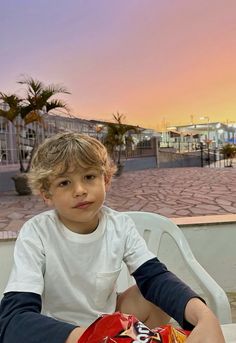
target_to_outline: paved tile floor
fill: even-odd
[[[108,192],[106,202],[108,206],[121,211],[128,210],[132,210],[149,211],[158,213],[168,217],[187,217],[224,214],[236,214],[236,168],[226,168],[222,169],[212,168],[176,168],[174,169],[150,169],[132,172],[123,173],[119,178],[114,178],[111,188]],[[46,207],[42,200],[35,196],[18,196],[13,192],[8,193],[0,193],[0,231],[8,231],[17,232],[25,220],[46,209]]]

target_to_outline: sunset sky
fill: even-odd
[[[24,76],[31,76],[47,83],[59,84],[67,87],[72,94],[62,98],[70,105],[72,115],[88,119],[112,120],[112,113],[118,112],[125,114],[127,123],[158,129],[161,126],[201,122],[200,117],[208,116],[211,121],[236,122],[236,0],[36,0],[1,0],[0,9],[0,92],[18,92],[21,87],[15,82]]]

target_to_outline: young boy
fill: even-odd
[[[14,257],[14,266],[1,303],[1,330],[0,343],[76,343],[86,328],[102,314],[117,311],[132,314],[151,328],[168,323],[169,316],[176,319],[183,328],[193,330],[187,341],[192,342],[224,343],[224,339],[217,319],[198,295],[174,275],[148,250],[144,241],[139,235],[132,220],[125,215],[103,206],[105,196],[115,169],[104,146],[97,140],[86,135],[74,133],[56,134],[43,142],[34,155],[29,180],[33,191],[41,195],[51,210],[37,215],[24,224],[16,243]],[[137,284],[118,296],[116,290],[116,282],[123,262],[125,262]]]

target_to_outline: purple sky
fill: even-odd
[[[19,92],[20,86],[15,82],[23,76],[32,76],[46,83],[54,83],[66,86],[72,94],[63,98],[68,102],[73,114],[82,118],[112,120],[112,113],[118,112],[126,114],[126,121],[133,124],[156,128],[164,123],[171,124],[198,122],[201,116],[209,116],[210,120],[236,121],[236,0],[73,0],[1,0],[0,15],[1,48],[0,53],[0,91],[9,92]]]

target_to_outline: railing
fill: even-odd
[[[201,167],[205,167],[206,166],[219,168],[224,167],[232,167],[232,159],[229,158],[218,149],[207,148],[201,147]]]
[[[59,132],[74,131],[91,135],[102,141],[105,133],[99,134],[94,131],[94,127],[88,124],[82,124],[84,123],[75,119],[77,118],[62,118],[55,116],[48,116],[45,120],[44,126],[40,126],[36,123],[32,123],[25,128],[21,127],[19,135],[17,132],[17,127],[10,122],[3,122],[0,116],[0,165],[10,165],[19,163],[19,154],[21,154],[22,159],[26,164],[30,156],[30,154],[34,146],[36,137],[39,144],[46,138]],[[146,156],[155,156],[156,143],[156,139],[152,138],[149,140],[145,140],[141,133],[139,136],[140,142],[137,144],[127,144],[122,147],[121,154],[121,158],[124,159]],[[115,151],[114,156],[116,159],[119,153]]]

